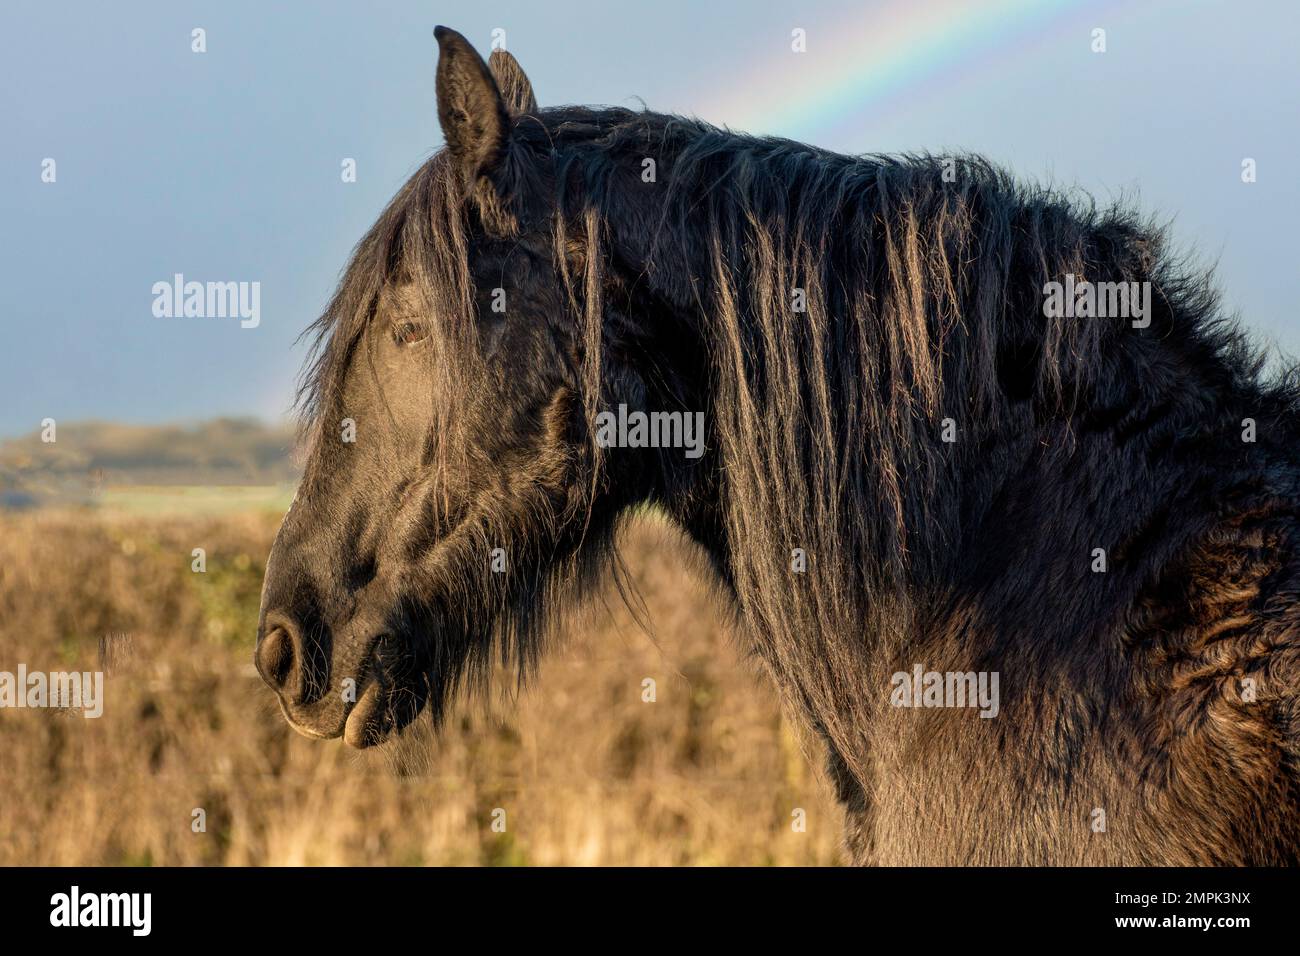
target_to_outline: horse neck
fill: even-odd
[[[1037,277],[1010,270],[1005,278],[1021,287],[972,294],[967,325],[928,354],[905,355],[901,375],[925,373],[917,361],[947,362],[931,395],[911,396],[911,413],[879,389],[901,370],[834,363],[835,343],[861,344],[860,326],[881,327],[894,312],[873,295],[871,310],[822,299],[823,316],[793,316],[771,275],[752,275],[749,263],[729,261],[722,277],[706,236],[690,233],[646,191],[633,191],[619,205],[637,212],[609,222],[617,250],[660,296],[679,349],[709,356],[698,393],[708,412],[715,469],[695,474],[680,518],[710,550],[732,585],[744,586],[743,549],[787,553],[798,546],[832,572],[830,587],[857,589],[867,601],[835,601],[844,628],[862,627],[873,603],[909,607],[908,595],[959,589],[973,582],[1051,611],[1081,608],[1100,618],[1123,610],[1139,582],[1216,519],[1225,492],[1255,487],[1267,462],[1291,459],[1257,445],[1230,475],[1221,466],[1241,456],[1240,419],[1256,401],[1275,438],[1291,431],[1231,355],[1207,333],[1203,303],[1165,302],[1167,330],[1108,329],[1096,339],[1084,328],[1051,330],[1060,356],[1094,348],[1075,368],[1059,357],[1055,398],[1011,393],[1006,382],[969,369],[1003,359],[983,355],[974,339],[1036,342],[1030,349],[1048,348]],[[769,556],[767,568],[749,574],[760,586],[774,586],[778,562]],[[687,209],[711,200],[686,190],[674,200]],[[826,255],[840,254],[857,239],[830,237]],[[735,302],[736,321],[720,321],[724,298]],[[1020,262],[1025,252],[1010,247],[1000,251],[1005,262]],[[763,367],[766,383],[739,369]],[[994,331],[979,326],[990,321],[1010,324]],[[1180,521],[1168,520],[1177,501]]]
[[[1017,395],[1000,379],[977,380],[982,415],[967,416],[973,390],[942,347],[944,391],[929,408],[903,415],[879,389],[890,377],[864,365],[833,365],[809,379],[806,365],[830,354],[825,341],[791,362],[790,343],[809,344],[808,325],[758,300],[772,294],[770,276],[754,276],[729,259],[726,290],[717,288],[718,257],[700,233],[662,234],[663,212],[646,191],[625,201],[637,212],[610,224],[618,252],[696,336],[710,361],[706,394],[712,463],[666,503],[709,553],[737,602],[746,633],[789,698],[863,780],[866,770],[857,762],[884,699],[889,674],[921,663],[942,670],[996,669],[1008,652],[1076,669],[1085,684],[1097,662],[1123,659],[1116,645],[1145,593],[1180,567],[1178,560],[1232,515],[1271,497],[1296,496],[1295,462],[1281,447],[1292,430],[1280,409],[1260,410],[1261,429],[1272,428],[1272,446],[1243,449],[1239,420],[1267,397],[1242,377],[1244,362],[1202,333],[1205,314],[1173,304],[1167,332],[1116,332],[1055,385],[1075,393],[1068,408],[1055,408],[1031,387]],[[972,311],[980,320],[1019,323],[993,332],[974,321],[952,334],[1002,343],[1016,335],[1041,347],[1045,334],[1037,276],[1030,274],[1024,251],[1008,247],[1000,259],[1018,290]],[[873,323],[872,334],[891,335],[885,311],[823,312],[820,329],[840,342],[861,343],[859,322]],[[1089,344],[1087,329],[1057,329],[1061,357]],[[721,321],[718,302],[740,299],[735,322]],[[954,441],[944,442],[940,427],[949,416],[957,426]],[[968,349],[966,368],[980,366],[969,340],[948,343]],[[1072,237],[1075,224],[1060,211],[1059,232]],[[703,195],[678,197],[688,204],[714,201]]]

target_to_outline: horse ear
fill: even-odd
[[[503,156],[510,128],[510,121],[507,108],[491,72],[481,57],[461,34],[439,25],[434,31],[440,51],[436,74],[437,107],[441,127],[449,150],[470,179],[493,170]]]
[[[505,49],[497,49],[492,52],[489,58],[489,68],[510,111],[515,115],[536,112],[537,102],[530,82],[516,58]]]

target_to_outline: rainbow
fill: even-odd
[[[809,53],[795,54],[783,46],[791,62],[775,69],[770,58],[695,111],[703,119],[753,133],[767,133],[805,139],[851,120],[859,122],[873,110],[900,106],[975,68],[997,66],[1042,44],[1060,39],[1062,28],[1078,29],[1080,45],[1089,44],[1091,26],[1111,27],[1127,15],[1121,3],[1062,0],[886,0],[839,24],[807,24]]]

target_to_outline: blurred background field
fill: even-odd
[[[837,864],[840,819],[819,768],[778,706],[775,691],[738,649],[685,541],[663,523],[643,519],[625,534],[623,554],[648,608],[649,636],[637,626],[612,590],[571,620],[533,685],[518,694],[463,700],[436,740],[422,722],[395,744],[359,754],[336,741],[312,742],[291,732],[250,664],[264,561],[292,487],[274,469],[246,471],[242,486],[137,485],[130,470],[107,468],[91,456],[68,469],[95,474],[83,501],[58,500],[0,512],[0,670],[106,670],[104,713],[98,720],[56,710],[0,709],[0,864],[524,865]],[[191,571],[194,548],[206,551],[206,573]],[[49,482],[29,481],[22,500],[36,499]],[[193,811],[205,811],[207,832],[192,831]],[[656,681],[656,701],[641,700],[646,678]],[[505,810],[505,833],[492,830],[493,811]],[[802,833],[791,826],[800,810],[807,823]]]

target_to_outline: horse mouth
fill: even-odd
[[[363,692],[360,698],[348,712],[343,730],[344,743],[358,749],[363,749],[382,742],[392,731],[392,721],[387,717],[390,710],[389,695],[385,693],[379,682],[373,680]]]
[[[340,737],[351,747],[365,749],[381,743],[413,721],[419,714],[428,698],[427,679],[420,679],[418,668],[401,651],[392,634],[382,634],[371,640],[359,658],[365,662],[358,674],[353,700],[344,700],[341,706],[323,713],[294,707],[280,694],[279,703],[283,717],[293,731],[312,740],[328,740]],[[339,694],[336,686],[329,695]]]
[[[412,685],[388,687],[375,683],[367,687],[356,704],[348,712],[343,731],[344,742],[355,749],[369,748],[388,740],[416,719],[423,709],[427,696]]]
[[[325,730],[306,724],[296,718],[281,701],[282,715],[291,729],[300,735],[311,740],[322,741],[343,737],[345,743],[357,749],[362,749],[376,745],[389,737],[395,728],[391,713],[389,695],[376,683],[371,683],[354,705],[349,705],[340,724]]]
[[[412,722],[421,712],[428,697],[427,680],[421,680],[418,668],[397,649],[392,635],[382,635],[371,649],[365,679],[360,688],[360,696],[347,712],[342,734],[345,743],[359,750],[380,744]]]
[[[294,718],[286,704],[281,699],[280,706],[282,716],[291,729],[300,735],[313,740],[328,740],[339,736],[339,732],[329,733],[307,726]]]

